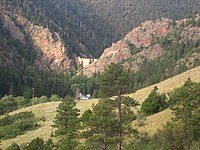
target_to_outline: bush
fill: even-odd
[[[145,115],[149,115],[159,112],[163,110],[167,107],[166,99],[166,95],[165,94],[161,94],[161,95],[157,93],[157,90],[156,92],[157,89],[154,89],[150,94],[147,99],[145,99],[142,105],[141,110]]]
[[[35,115],[31,112],[23,112],[18,114],[10,116],[8,115],[0,119],[0,139],[7,139],[17,137],[15,136],[19,135],[28,130],[34,129],[36,126],[36,122],[34,117]]]
[[[7,148],[5,149],[8,150],[21,150],[18,144],[14,143],[11,144],[13,145],[11,145]]]
[[[39,138],[37,138],[33,140],[26,146],[25,150],[43,150],[45,145],[44,146],[44,142],[43,139]]]
[[[38,137],[37,138],[32,140],[29,144],[24,147],[24,150],[51,150],[55,149],[54,143],[53,143],[51,139],[49,139],[45,144],[44,140]]]

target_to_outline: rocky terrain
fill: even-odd
[[[199,31],[200,27],[198,24],[199,19],[199,15],[195,15],[196,18],[190,18],[173,22],[172,20],[165,18],[159,19],[155,21],[151,21],[149,20],[141,24],[139,27],[135,28],[130,32],[121,40],[114,44],[109,48],[105,49],[99,60],[83,68],[83,74],[90,76],[96,73],[102,73],[106,66],[107,66],[111,63],[119,63],[123,64],[125,68],[129,69],[134,72],[137,72],[140,68],[144,61],[155,61],[159,58],[167,56],[174,55],[175,47],[175,43],[179,45],[185,44],[187,42],[198,43],[196,46],[193,46],[193,52],[191,47],[185,48],[188,49],[184,53],[185,56],[179,60],[176,60],[178,67],[182,62],[182,65],[186,63],[186,67],[191,68],[196,60],[200,59],[199,54],[200,49],[198,41],[200,37]],[[168,44],[162,44],[168,40]],[[192,53],[186,55],[189,51]],[[178,49],[185,49],[184,47]],[[194,22],[192,25],[192,20]]]
[[[13,38],[17,40],[22,44],[24,45],[31,42],[33,47],[35,50],[37,54],[37,56],[34,62],[34,64],[43,70],[70,70],[72,67],[72,60],[71,60],[69,55],[68,50],[65,46],[63,41],[58,33],[54,32],[54,33],[50,32],[48,28],[45,28],[41,26],[35,25],[31,22],[19,15],[14,16],[15,19],[10,18],[9,16],[3,15],[2,16],[5,28],[7,29]]]

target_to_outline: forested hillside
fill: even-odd
[[[66,1],[62,0],[56,1],[47,1],[49,0],[42,1],[38,0],[32,1],[10,0],[12,1],[2,1],[1,5],[2,5],[3,9],[2,9],[4,13],[10,14],[11,16],[15,14],[19,14],[23,16],[27,19],[35,24],[45,27],[49,28],[51,32],[59,32],[64,40],[66,46],[70,49],[71,55],[76,54],[76,55],[97,56],[101,53],[99,52],[112,41],[112,36],[113,30],[109,27],[106,22],[99,20],[98,21],[98,17],[90,18],[89,14],[82,14],[79,9],[86,6],[80,2],[78,4],[74,1]],[[97,21],[99,23],[93,23]],[[103,28],[104,32],[101,32]]]
[[[38,0],[31,1],[19,0],[12,0],[8,1],[2,1],[1,3],[2,7],[1,11],[5,12],[5,10],[9,12],[20,14],[29,20],[33,22],[38,25],[44,26],[49,28],[51,32],[56,32],[60,33],[65,42],[65,44],[72,54],[81,55],[91,55],[96,57],[100,55],[104,48],[109,46],[110,44],[123,36],[134,27],[137,26],[144,21],[150,19],[157,19],[162,17],[166,17],[174,19],[179,19],[198,11],[200,7],[200,2],[197,0],[184,0],[180,1],[176,0],[169,0],[165,1],[159,0],[150,0],[146,1],[142,0],[127,0],[123,1],[119,0],[114,0],[110,1],[106,0],[99,1],[87,0],[81,0],[77,1],[71,0],[60,0],[56,1],[54,0],[50,1],[46,0],[42,1]]]
[[[156,1],[152,0],[148,1],[133,1],[129,0],[123,1],[116,0],[108,1],[100,1],[78,0],[80,1],[68,0],[49,1],[31,0],[3,0],[0,4],[0,54],[0,96],[7,94],[11,94],[15,96],[24,95],[30,99],[34,88],[35,96],[39,96],[45,95],[49,97],[53,94],[57,94],[60,96],[69,95],[74,96],[78,86],[83,94],[91,93],[98,96],[97,78],[88,78],[84,76],[73,77],[76,73],[76,64],[74,60],[76,56],[89,57],[98,57],[102,53],[103,49],[118,39],[135,26],[147,19],[153,18],[154,19],[165,16],[172,18],[180,18],[190,14],[198,10],[199,6],[199,1],[195,0],[191,1],[187,0],[181,1]],[[168,71],[170,75],[163,76],[162,72],[158,69],[153,73],[147,73],[142,75],[145,79],[141,84],[141,73],[146,71],[151,63],[147,62],[143,67],[144,69],[139,72],[130,83],[129,92],[150,84],[154,83],[180,72],[173,73],[171,70]],[[133,47],[130,43],[125,43],[132,49],[131,53],[135,53],[141,50]],[[158,60],[156,68],[161,68],[165,62]],[[174,46],[169,40],[169,44],[163,43],[163,47]],[[154,43],[161,43],[157,40],[167,40],[165,39],[154,39]],[[63,73],[62,71],[72,71],[72,73]],[[195,45],[190,44],[190,49]],[[133,77],[131,71],[129,77]],[[197,61],[194,66],[199,64]],[[186,70],[184,67],[182,70]],[[156,76],[159,74],[159,78]],[[121,62],[126,63],[127,61]]]
[[[200,18],[199,13],[190,17],[180,20],[174,21],[167,18],[158,19],[154,21],[150,20],[146,21],[139,26],[135,28],[131,31],[121,40],[115,43],[109,48],[105,49],[102,55],[97,61],[92,63],[88,65],[83,68],[83,74],[90,76],[104,72],[105,68],[112,63],[117,63],[121,64],[128,70],[133,73],[130,76],[131,80],[130,84],[131,90],[136,89],[150,85],[171,77],[175,75],[183,72],[189,69],[200,65]]]
[[[92,6],[96,11],[95,15],[100,16],[104,20],[110,24],[117,32],[118,33],[114,35],[123,35],[131,30],[132,28],[137,26],[146,20],[152,20],[160,18],[165,17],[172,19],[180,19],[195,12],[198,12],[200,8],[200,1],[198,0],[164,0],[166,1],[160,0],[107,0],[100,0],[102,1],[94,0],[80,0],[87,4]]]
[[[10,145],[14,142],[20,145],[24,145],[24,143],[28,143],[35,138],[39,137],[45,140],[45,141],[49,139],[50,135],[52,135],[53,127],[52,128],[54,118],[56,115],[56,109],[60,103],[60,102],[54,102],[44,103],[25,108],[20,109],[11,113],[10,112],[8,117],[12,118],[14,114],[17,114],[22,112],[31,111],[35,114],[35,117],[43,120],[37,120],[38,125],[36,129],[31,131],[28,131],[21,135],[19,135],[15,138],[12,139],[2,140],[2,144],[0,147],[4,149]],[[152,86],[139,90],[135,93],[127,96],[134,97],[141,105],[155,87],[157,87],[157,92],[164,94],[170,92],[170,97],[173,93],[175,99],[176,94],[180,88],[176,90],[177,92],[173,91],[175,89],[183,85],[188,78],[195,82],[198,82],[199,86],[200,79],[199,77],[200,67],[196,67],[179,75]],[[137,114],[137,119],[134,123],[137,127],[143,131],[149,133],[151,136],[157,132],[157,129],[163,129],[164,125],[169,121],[172,115],[170,110],[168,109],[158,113],[152,116],[147,116],[147,117]],[[146,149],[149,147],[154,147],[151,149],[155,149],[154,146],[157,145],[159,149],[161,146],[159,141],[149,138],[146,133],[145,135],[141,134],[141,143],[137,145],[138,150],[142,149]],[[98,99],[93,99],[86,101],[77,101],[76,108],[80,109],[80,113],[83,114],[85,111],[98,103]],[[171,134],[176,137],[182,141],[182,138],[178,138],[179,133],[186,133],[184,132],[176,132],[176,129],[173,133],[165,132]],[[123,148],[126,150],[131,150],[136,148],[135,141],[130,144],[130,148]],[[55,97],[48,100],[52,101],[61,100],[63,98]],[[186,95],[184,93],[187,91],[183,91],[184,96],[188,96],[188,95],[193,97],[193,95],[186,93]],[[100,115],[104,112],[101,108],[99,111]],[[182,142],[176,145],[180,146],[186,143]],[[189,138],[191,137],[184,134],[185,138]],[[199,95],[198,89],[194,93]],[[61,108],[66,108],[66,111],[70,110],[65,106]],[[161,139],[159,132],[157,138]],[[167,146],[164,142],[163,146]],[[107,108],[110,103],[107,103]],[[68,115],[63,115],[64,118]],[[142,133],[141,130],[139,130],[139,133]],[[172,140],[172,143],[177,141]],[[7,100],[5,96],[4,101]],[[108,110],[104,109],[106,113]],[[200,106],[198,105],[191,105],[194,106]],[[105,117],[111,117],[106,115]],[[195,121],[194,125],[197,125]],[[170,142],[170,138],[166,138],[169,140]],[[140,148],[144,146],[146,148]],[[95,147],[96,150],[99,147]],[[4,131],[0,134],[5,133]],[[34,145],[38,145],[37,141],[36,144]],[[65,100],[64,102],[69,102]],[[176,100],[173,101],[176,102]],[[6,119],[3,120],[6,121]],[[54,143],[57,144],[57,142]],[[62,106],[64,105],[59,105]],[[158,105],[153,105],[156,106]],[[96,126],[96,121],[95,124]],[[176,128],[179,129],[181,128]]]

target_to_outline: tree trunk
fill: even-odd
[[[121,93],[122,92],[118,91],[118,121],[120,122],[118,122],[120,125],[120,129],[118,135],[118,136],[120,140],[118,144],[118,150],[121,150],[122,145],[121,136],[122,138],[121,124],[121,110],[122,112],[121,107]]]

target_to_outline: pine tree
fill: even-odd
[[[115,107],[114,106],[113,100],[107,99],[101,99],[97,105],[93,106],[91,110],[89,110],[85,111],[85,112],[81,118],[83,125],[83,132],[81,133],[82,137],[86,139],[86,143],[90,143],[87,145],[91,148],[101,149],[104,150],[109,149],[112,145],[117,143],[119,140],[117,133],[119,126],[117,123],[117,119],[114,111]]]
[[[78,118],[79,114],[79,111],[76,107],[75,109],[76,104],[75,100],[73,98],[69,97],[66,96],[59,105],[57,110],[57,114],[55,118],[53,127],[57,128],[54,134],[60,141],[59,149],[64,149],[73,150],[74,148],[77,144],[77,133],[79,128],[80,122]]]
[[[167,107],[166,100],[166,95],[164,94],[160,94],[158,93],[156,88],[154,88],[154,89],[144,101],[142,104],[141,109],[142,112],[146,115],[150,115],[155,113],[159,113],[157,112],[161,111]]]
[[[123,96],[128,88],[127,88],[129,80],[128,76],[128,72],[121,66],[123,65],[116,64],[112,64],[106,68],[104,73],[100,76],[100,82],[99,80],[100,88],[100,96],[103,97],[116,96],[115,101],[115,106],[117,111],[116,114],[117,119],[117,123],[119,126],[117,133],[118,137],[120,140],[118,143],[118,150],[121,150],[122,148],[122,142],[125,135],[125,134],[132,133],[134,132],[127,132],[127,130],[132,131],[133,131],[131,126],[130,125],[130,124],[135,118],[133,111],[132,112],[131,107],[135,107],[137,104],[137,102],[131,98],[129,97],[125,97]]]
[[[163,141],[163,144],[169,149],[178,149],[185,150],[189,149],[193,142],[198,141],[200,140],[200,109],[199,111],[200,105],[200,84],[198,83],[193,83],[189,78],[188,81],[181,87],[175,90],[171,93],[170,94],[170,101],[174,116],[171,123],[168,123],[167,125],[161,133]]]

